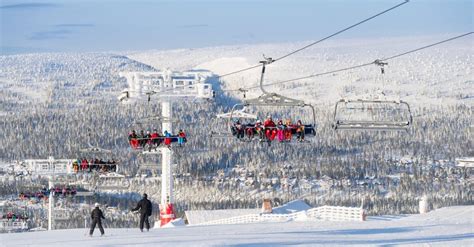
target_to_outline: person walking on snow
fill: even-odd
[[[147,199],[147,193],[143,194],[143,198],[140,200],[135,208],[131,209],[132,212],[140,210],[140,225],[139,225],[141,232],[143,232],[144,224],[145,223],[147,231],[149,231],[150,227],[149,221],[148,217],[151,216],[152,212],[152,205],[151,201]]]
[[[90,231],[89,233],[91,237],[92,237],[94,230],[97,224],[101,234],[102,237],[104,235],[104,231],[101,220],[105,218],[102,211],[101,211],[99,207],[100,205],[99,203],[95,203],[95,208],[92,212],[91,215],[92,221]]]

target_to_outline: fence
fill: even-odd
[[[299,221],[314,220],[337,221],[363,221],[365,216],[362,208],[329,206],[324,206],[289,214],[251,214],[216,220],[202,223],[195,225],[208,225],[231,224],[243,224],[263,222],[276,222]]]
[[[364,212],[362,208],[348,207],[326,206],[316,208],[310,209],[306,211],[307,218],[312,218],[321,220],[334,221],[364,221]]]

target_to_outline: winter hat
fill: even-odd
[[[95,207],[99,207],[101,205],[99,203],[95,203]]]
[[[143,198],[147,198],[147,194],[145,192],[143,195]]]

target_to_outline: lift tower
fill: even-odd
[[[212,76],[212,72],[201,71],[173,72],[169,70],[158,72],[128,72],[120,73],[120,76],[126,77],[129,87],[121,93],[118,99],[124,103],[128,103],[138,101],[150,101],[152,97],[161,103],[161,117],[162,127],[161,131],[173,132],[172,125],[173,121],[172,108],[173,102],[180,101],[187,99],[202,99],[209,100],[213,98],[214,94],[211,84],[205,83],[206,79]],[[162,177],[161,200],[160,211],[161,227],[176,218],[173,212],[174,195],[173,194],[173,173],[172,160],[173,150],[167,147],[162,147],[154,151],[161,153],[162,159]]]

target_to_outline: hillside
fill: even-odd
[[[383,90],[390,98],[400,98],[411,103],[418,108],[434,105],[463,103],[472,105],[474,97],[473,62],[472,41],[467,36],[466,38],[391,60],[385,70],[385,75],[381,76],[379,67],[375,65],[328,75],[290,82],[267,88],[268,91],[274,90],[287,96],[305,100],[313,104],[331,105],[342,97],[358,97],[376,94]],[[324,42],[294,55],[269,65],[266,72],[266,83],[273,83],[353,66],[392,56],[445,39],[448,35],[433,36],[384,38],[366,40],[356,39],[338,39]],[[194,49],[136,52],[127,54],[128,57],[158,68],[170,68],[178,70],[195,69],[207,69],[219,75],[225,74],[257,64],[264,56],[276,58],[312,42],[305,42],[217,47]],[[223,88],[228,90],[256,86],[260,77],[260,69],[255,69],[222,78]],[[257,88],[247,93],[247,97],[256,97],[262,92]],[[238,92],[231,92],[231,95],[243,98]]]

